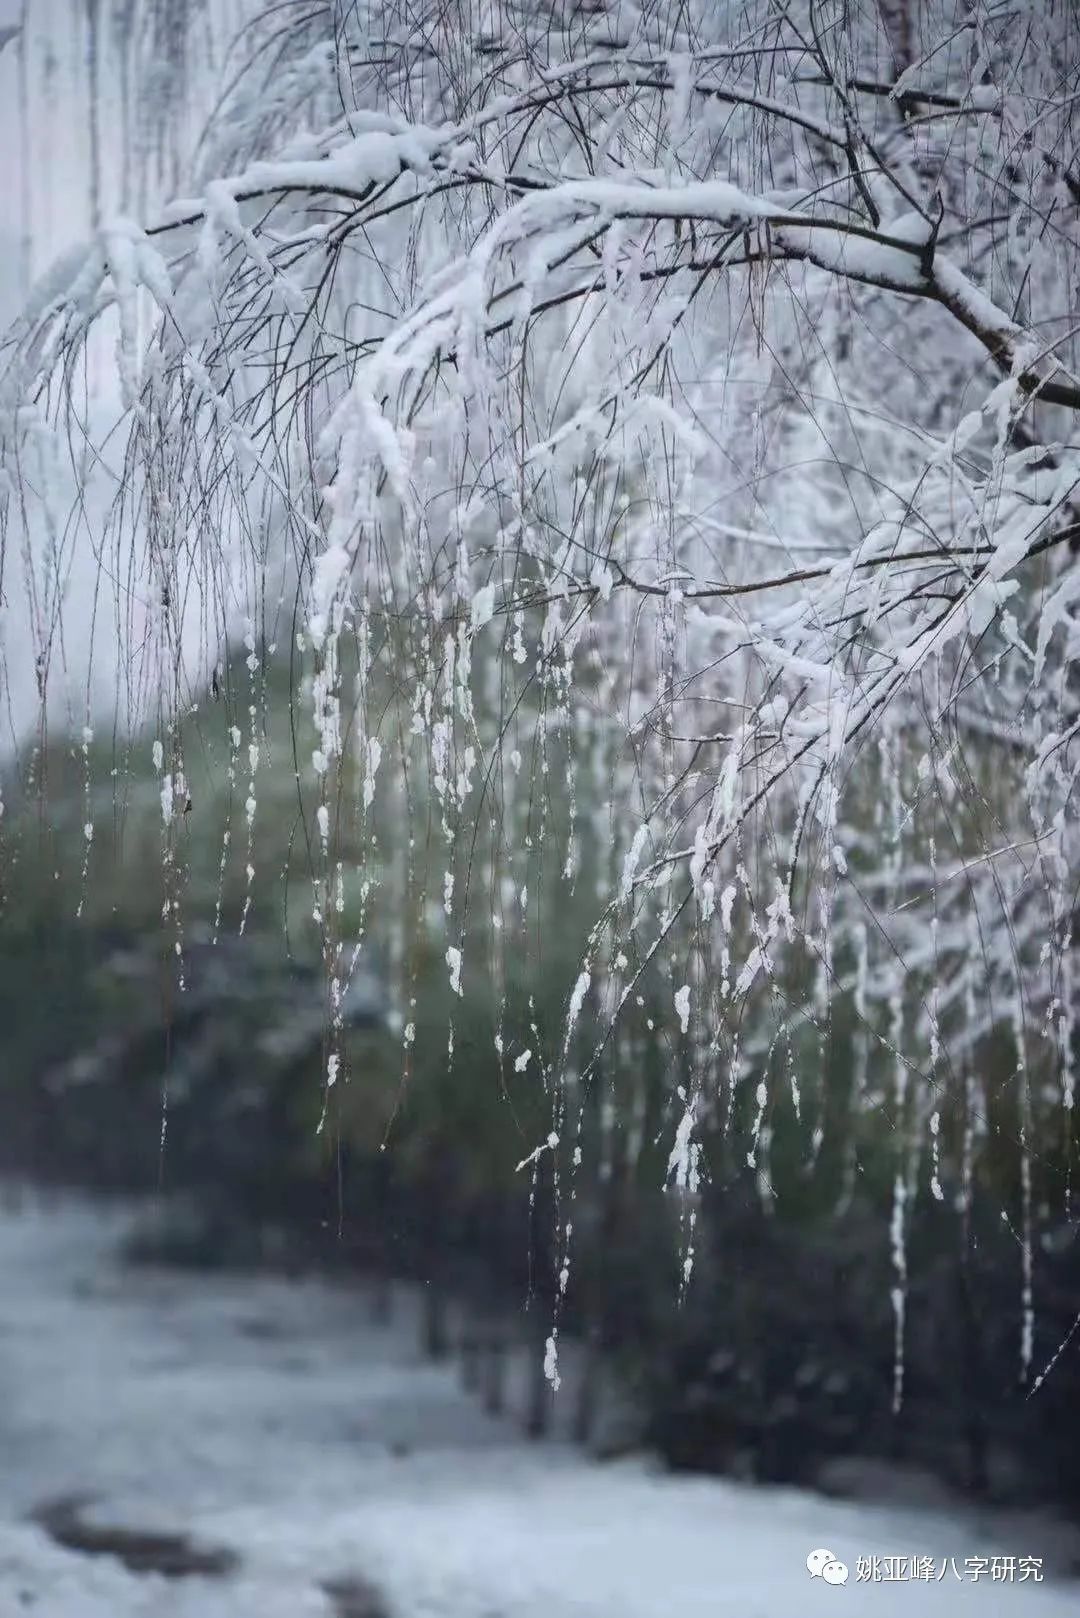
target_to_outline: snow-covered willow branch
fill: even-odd
[[[996,1026],[1033,1048],[1022,1060],[1072,1109],[1072,893],[1078,876],[1074,805],[1079,716],[1072,672],[1080,526],[1077,61],[1066,15],[1039,7],[1036,27],[984,7],[932,0],[918,9],[918,59],[901,62],[877,14],[840,4],[706,3],[462,7],[450,0],[413,17],[388,6],[268,11],[246,30],[179,199],[111,223],[42,281],[6,350],[4,441],[8,532],[20,535],[42,691],[57,641],[56,498],[34,469],[66,439],[74,451],[77,510],[98,487],[101,517],[83,536],[108,562],[120,641],[157,647],[156,692],[176,725],[197,681],[191,626],[209,667],[264,601],[297,601],[297,647],[309,670],[317,746],[300,768],[318,801],[316,920],[328,930],[349,879],[335,848],[333,804],[356,791],[362,813],[419,759],[440,840],[436,862],[451,990],[469,992],[469,932],[528,906],[526,868],[569,816],[555,864],[569,892],[594,848],[595,915],[551,1074],[602,1073],[612,1028],[649,986],[668,1003],[681,1137],[707,1116],[731,1120],[734,1089],[751,1074],[755,1165],[764,1178],[776,1071],[799,1119],[815,1114],[798,1027],[821,1026],[845,995],[888,1059],[934,1074],[934,1162],[966,1132],[971,1054]],[[89,421],[79,405],[84,372],[116,371],[127,447]],[[904,1131],[928,1129],[930,1113],[896,1086]],[[371,695],[381,671],[396,695],[377,712]],[[347,642],[359,694],[343,690]]]

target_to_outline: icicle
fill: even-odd
[[[93,731],[88,722],[83,726],[81,745],[84,793],[84,823],[83,828],[84,850],[80,881],[80,895],[75,914],[77,919],[81,918],[84,908],[88,875],[94,832],[91,803],[91,786],[89,752],[93,737]],[[2,804],[0,804],[0,815],[2,815]]]
[[[908,1069],[902,1053],[904,1021],[903,980],[895,966],[889,997],[889,1028],[894,1067],[894,1097],[897,1167],[894,1175],[890,1241],[894,1282],[890,1294],[894,1318],[893,1412],[898,1415],[903,1405],[905,1361],[905,1338],[908,1280],[905,1213],[907,1197],[905,1153],[908,1113]],[[896,737],[889,736],[882,741],[882,755],[892,822],[888,858],[890,896],[895,896],[900,868],[903,816]]]
[[[1012,1027],[1016,1056],[1015,1075],[1018,1093],[1021,1206],[1021,1226],[1019,1242],[1021,1253],[1021,1330],[1019,1380],[1025,1385],[1030,1379],[1034,1345],[1032,1214],[1031,1137],[1032,1116],[1030,1083],[1024,1051],[1023,1030],[1023,1013],[1018,991],[1012,1010]]]
[[[937,907],[938,877],[937,873],[936,840],[932,835],[929,841],[929,851],[934,910],[931,920],[931,974],[929,1015],[930,1023],[929,1062],[929,1083],[935,1099],[930,1115],[929,1123],[931,1154],[930,1191],[935,1200],[940,1202],[945,1199],[940,1178],[941,1163],[940,1156],[940,1108],[936,1100],[939,1085],[938,1074],[940,1047],[939,1009],[940,1005],[940,965],[938,952],[939,922]]]

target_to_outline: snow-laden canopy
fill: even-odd
[[[23,557],[30,620],[41,700],[58,661],[64,617],[61,552],[92,545],[118,640],[142,672],[119,690],[122,723],[158,713],[166,844],[184,782],[184,713],[245,636],[253,680],[269,645],[293,646],[318,738],[297,765],[315,806],[313,911],[331,963],[346,893],[370,891],[371,871],[339,857],[339,830],[425,778],[411,834],[422,841],[434,802],[433,890],[443,898],[450,987],[464,996],[473,970],[499,977],[526,908],[525,869],[544,845],[566,888],[593,892],[595,922],[567,1000],[562,1042],[541,1065],[553,1097],[553,1136],[567,1124],[566,1085],[605,1083],[646,984],[664,983],[673,1107],[672,1179],[693,1201],[702,1126],[733,1120],[738,1087],[750,1084],[748,1155],[769,1194],[769,1144],[777,1108],[792,1108],[816,1154],[826,1111],[811,1063],[841,1005],[855,1030],[855,1107],[886,1117],[897,1139],[893,1227],[898,1331],[903,1328],[905,1210],[923,1174],[935,1197],[967,1197],[988,1114],[979,1042],[1003,1027],[1011,1043],[1023,1160],[1027,1308],[1030,1304],[1033,1129],[1069,1163],[1073,1101],[1073,894],[1080,870],[1074,809],[1080,459],[1080,39],[1074,5],[908,0],[858,8],[838,0],[444,4],[274,5],[250,23],[227,56],[220,99],[171,201],[138,217],[103,218],[92,240],[42,279],[5,351],[2,435],[6,549]],[[110,353],[121,393],[120,431],[87,432],[83,377]],[[75,468],[72,509],[58,510],[50,466]],[[257,703],[251,699],[249,817],[257,815]],[[1067,1168],[1039,1189],[1060,1202]]]

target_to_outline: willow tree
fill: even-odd
[[[989,1035],[1008,1039],[1022,1178],[1023,1370],[1031,1368],[1034,1220],[1067,1201],[1074,1088],[1073,892],[1080,872],[1073,799],[1080,715],[1072,673],[1077,573],[1080,50],[1075,6],[919,0],[856,7],[841,0],[323,5],[311,0],[253,15],[223,57],[220,93],[168,201],[101,222],[90,240],[40,281],[4,352],[5,616],[28,613],[41,705],[60,667],[64,628],[88,603],[63,597],[66,559],[88,546],[100,570],[94,608],[119,646],[118,723],[155,718],[170,926],[180,926],[183,881],[173,859],[191,705],[245,644],[251,675],[235,734],[250,824],[258,815],[261,660],[288,654],[316,741],[296,762],[312,831],[312,913],[327,963],[332,1025],[344,986],[336,928],[347,897],[371,892],[365,833],[379,796],[393,801],[404,915],[436,899],[453,997],[487,974],[495,1005],[541,869],[544,905],[557,908],[560,884],[590,896],[594,919],[554,1047],[528,1058],[529,1030],[495,1015],[492,1037],[507,1063],[530,1060],[551,1101],[550,1150],[573,1185],[582,1098],[605,1091],[632,1110],[625,1052],[654,1040],[670,1074],[670,1174],[692,1221],[704,1130],[736,1131],[768,1198],[774,1119],[791,1114],[813,1159],[822,1141],[824,1076],[813,1060],[838,1006],[855,1027],[854,1133],[884,1114],[894,1131],[893,1302],[902,1347],[908,1210],[918,1187],[966,1205],[991,1106],[978,1057]],[[405,1058],[415,1031],[406,948],[399,950]],[[324,1082],[342,1074],[331,1036]],[[101,424],[111,378],[117,418]]]

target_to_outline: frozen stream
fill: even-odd
[[[1080,1612],[1080,1585],[968,1575],[971,1556],[1050,1557],[1035,1522],[1005,1530],[950,1517],[843,1504],[795,1491],[664,1477],[640,1462],[595,1465],[556,1441],[536,1448],[480,1412],[453,1369],[420,1364],[407,1296],[391,1329],[372,1326],[365,1298],[323,1282],[130,1271],[113,1258],[124,1218],[76,1203],[25,1201],[0,1213],[0,1614],[64,1618],[662,1618],[791,1618],[829,1612],[940,1615],[956,1610],[1055,1618]],[[859,1558],[955,1558],[942,1579],[859,1581]],[[850,1568],[846,1589],[809,1577],[805,1558],[821,1546]]]

